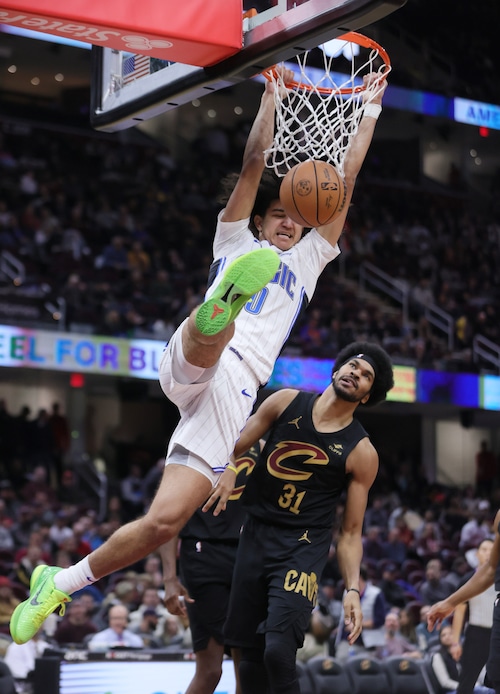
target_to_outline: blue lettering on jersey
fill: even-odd
[[[279,284],[283,288],[284,288],[289,297],[292,299],[294,298],[294,291],[297,280],[295,275],[285,263],[281,262],[279,269],[275,276],[271,281],[270,284],[275,283]]]

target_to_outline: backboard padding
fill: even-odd
[[[407,0],[307,0],[301,4],[276,14],[276,8],[257,15],[244,35],[243,49],[229,58],[207,68],[199,68],[178,63],[170,65],[156,74],[148,76],[144,83],[131,84],[125,89],[113,93],[105,84],[106,70],[112,58],[110,50],[93,46],[93,76],[91,94],[91,123],[94,128],[111,132],[128,128],[171,109],[256,75],[272,65],[289,59],[296,55],[349,31],[358,30],[379,20],[403,6]],[[279,3],[291,4],[289,0],[279,0]]]

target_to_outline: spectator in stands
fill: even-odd
[[[480,449],[477,453],[475,459],[475,481],[476,487],[475,491],[478,496],[488,496],[491,492],[497,482],[498,469],[496,457],[494,453],[491,449],[487,440],[481,440]]]
[[[489,520],[490,516],[490,503],[486,500],[482,500],[477,504],[477,508],[470,513],[468,521],[463,526],[460,533],[459,546],[459,550],[465,550],[477,547],[482,540],[492,535],[491,524]]]
[[[19,506],[15,517],[16,519],[12,526],[12,534],[16,547],[21,547],[26,546],[29,542],[30,536],[34,526],[33,517],[33,508],[27,504],[23,504]]]
[[[143,474],[141,466],[135,463],[130,465],[130,469],[128,475],[121,481],[120,488],[120,495],[122,500],[125,517],[125,522],[134,519],[144,512],[144,487]]]
[[[59,502],[65,505],[72,505],[77,506],[89,501],[89,498],[82,487],[82,481],[78,479],[73,469],[67,468],[62,473],[59,488],[57,493]]]
[[[158,590],[153,586],[144,589],[141,601],[137,609],[130,613],[129,622],[131,630],[135,630],[138,625],[141,621],[146,610],[153,610],[157,616],[158,620],[157,623],[156,636],[160,636],[163,632],[163,624],[169,613],[167,609],[162,602]]]
[[[143,245],[140,241],[134,241],[127,255],[129,270],[138,270],[142,273],[149,273],[151,266],[151,259],[149,254],[144,250]]]
[[[50,645],[43,632],[38,632],[30,641],[24,644],[20,645],[13,642],[8,645],[4,659],[4,663],[8,666],[15,680],[26,681],[30,681],[34,674],[36,659],[42,656],[44,652]],[[25,691],[25,688],[16,688],[16,691]]]
[[[452,587],[443,576],[442,565],[441,560],[437,558],[433,558],[427,562],[425,572],[425,579],[419,589],[419,591],[425,604],[431,605],[449,596],[453,591]]]
[[[0,497],[0,550],[5,551],[13,550],[15,545],[13,535],[11,530],[13,523],[13,519],[7,512],[6,502]]]
[[[431,663],[432,669],[440,687],[440,694],[456,692],[459,682],[460,667],[457,661],[457,658],[453,656],[454,638],[451,626],[443,625],[439,633],[439,641],[440,647],[432,656]]]
[[[142,638],[145,648],[162,648],[164,644],[161,637],[157,635],[156,636],[159,624],[159,616],[155,609],[151,608],[146,608],[142,614],[138,622],[134,625],[130,624],[130,630]]]
[[[16,580],[27,588],[29,588],[31,576],[35,568],[40,565],[45,563],[42,547],[36,544],[29,544],[25,552],[17,563],[15,570]]]
[[[405,591],[397,582],[398,570],[396,564],[388,564],[383,568],[382,579],[377,583],[383,592],[386,603],[389,608],[395,607],[399,608],[403,608],[407,601]]]
[[[50,503],[54,505],[57,503],[57,495],[50,481],[49,474],[49,467],[42,464],[40,464],[35,466],[29,476],[29,480],[22,488],[20,492],[22,499],[28,503],[31,503],[39,490],[45,493]],[[43,424],[43,428],[48,427],[48,424]],[[50,434],[50,439],[52,442],[52,438]],[[49,450],[47,446],[47,451]]]
[[[388,533],[387,541],[382,543],[384,557],[389,559],[397,565],[401,565],[407,557],[408,549],[406,544],[401,539],[401,535],[399,527],[391,528]]]
[[[67,607],[65,615],[57,626],[53,638],[59,645],[72,644],[82,644],[86,636],[97,633],[97,627],[89,617],[84,601],[76,597]]]
[[[57,478],[59,482],[61,481],[64,461],[64,457],[69,451],[71,439],[69,425],[67,417],[62,414],[60,410],[60,404],[56,402],[52,404],[52,409],[48,421],[52,435],[53,447],[52,451],[53,459],[57,474]]]
[[[128,258],[127,252],[125,248],[123,236],[116,235],[112,237],[111,241],[104,249],[97,263],[98,267],[109,268],[116,270],[125,270],[129,269]]]
[[[49,536],[54,548],[58,548],[66,539],[73,537],[73,532],[71,528],[71,516],[66,509],[60,509],[57,513],[49,532]]]
[[[471,568],[465,556],[461,555],[457,555],[453,560],[450,570],[446,575],[446,580],[454,592],[464,581],[464,577],[469,574]]]
[[[20,598],[16,597],[13,591],[13,586],[11,580],[6,576],[0,576],[0,630],[4,632],[8,632],[8,627],[12,614],[17,606],[20,602]]]
[[[186,642],[185,637],[185,630],[178,616],[174,615],[169,615],[165,620],[163,626],[163,634],[162,636],[163,648],[175,651],[183,648]]]
[[[423,605],[420,609],[420,620],[415,629],[417,637],[417,642],[419,650],[424,653],[428,653],[431,648],[438,643],[437,634],[429,630],[428,626],[427,617],[431,608],[431,605]]]
[[[362,565],[360,571],[360,602],[363,615],[363,631],[355,643],[351,645],[347,640],[348,632],[344,625],[344,617],[342,612],[339,622],[339,628],[335,645],[335,657],[341,662],[345,662],[350,653],[359,654],[373,652],[376,647],[383,645],[384,641],[384,624],[387,607],[382,590],[368,579],[368,572],[366,566]]]
[[[439,555],[441,547],[441,541],[437,534],[437,533],[434,523],[430,522],[426,522],[423,527],[419,537],[415,544],[415,548],[418,555],[424,559]]]
[[[400,620],[397,612],[392,610],[385,616],[384,629],[384,641],[383,645],[377,647],[375,652],[378,659],[385,659],[394,656],[400,656],[404,655],[410,658],[421,658],[421,653],[419,649],[402,635],[400,631]]]
[[[152,579],[152,583],[158,590],[163,591],[163,576],[160,557],[155,553],[154,553],[145,558],[143,572],[149,575]]]
[[[108,617],[109,627],[96,633],[88,642],[88,646],[89,650],[105,650],[115,647],[144,648],[144,643],[141,637],[131,631],[127,627],[128,623],[129,611],[127,607],[123,604],[110,606]]]
[[[366,534],[363,538],[363,557],[365,561],[372,560],[376,562],[386,556],[384,550],[384,544],[381,539],[381,531],[379,527],[371,525],[367,529]]]
[[[418,644],[418,638],[412,610],[405,607],[399,610],[399,624],[400,622],[399,630],[402,636],[416,649],[420,650]]]
[[[366,528],[373,526],[380,528],[385,528],[387,526],[389,515],[384,497],[377,495],[373,499],[365,514],[365,520],[364,524]]]

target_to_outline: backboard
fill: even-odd
[[[268,8],[249,17],[243,16],[243,45],[241,50],[228,58],[207,67],[200,67],[143,56],[99,46],[92,46],[91,124],[96,129],[111,132],[125,129],[184,104],[257,75],[270,66],[286,60],[350,31],[359,30],[379,20],[403,6],[407,0],[270,0]]]

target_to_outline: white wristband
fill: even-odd
[[[363,117],[371,117],[377,120],[382,110],[382,106],[380,104],[368,103],[364,108],[363,113]]]

